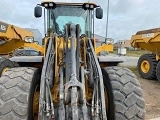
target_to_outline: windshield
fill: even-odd
[[[54,29],[52,30],[59,34],[64,32],[63,29],[64,31],[64,26],[68,23],[79,24],[81,27],[81,34],[85,34],[86,29],[85,27],[87,16],[87,10],[86,12],[83,8],[72,6],[61,6],[57,7],[53,10],[51,12],[51,25],[50,27]]]

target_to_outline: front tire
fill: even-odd
[[[141,56],[138,61],[138,71],[140,76],[145,79],[156,79],[156,70],[157,62],[155,56],[156,55],[150,54],[145,54]]]
[[[108,68],[103,68],[102,70],[104,81],[104,85],[107,92],[108,104],[108,110],[107,114],[108,120],[144,120],[145,114],[145,105],[142,93],[142,90],[141,90],[139,81],[138,81],[133,73],[128,69],[120,67],[106,67]]]
[[[39,84],[40,78],[40,74],[37,68],[26,68],[24,67],[20,68],[16,67],[18,68],[13,68],[4,73],[0,79],[0,119],[3,120],[24,120],[22,119],[29,120],[34,120],[33,102],[34,94],[36,88]]]

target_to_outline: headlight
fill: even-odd
[[[29,42],[30,43],[34,42],[34,38],[32,37],[25,37],[25,40],[24,38],[25,42]]]
[[[114,42],[114,40],[110,38],[107,38],[106,43],[109,44],[113,44]]]

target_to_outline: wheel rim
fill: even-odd
[[[10,67],[6,67],[2,70],[2,74],[4,74],[9,68]]]
[[[148,61],[147,60],[143,60],[141,64],[141,69],[143,73],[148,73],[150,69],[150,65]]]

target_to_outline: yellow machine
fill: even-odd
[[[105,44],[107,43],[100,45],[102,46],[96,47],[95,53],[98,54],[102,51],[105,51],[109,53],[109,52],[113,52],[113,48],[114,48],[113,44]]]
[[[147,54],[145,54],[140,57],[138,63],[138,71],[141,77],[145,78],[146,79],[155,79],[157,78],[160,83],[160,61],[159,63],[160,57],[160,46],[159,48],[160,42],[160,28],[156,28],[154,29],[146,30],[137,32],[136,34],[132,36],[131,41],[131,45],[136,48],[139,48],[147,50],[151,53]]]
[[[37,50],[43,53],[44,53],[44,48],[40,46],[35,43],[34,42],[34,37],[33,33],[27,30],[17,27],[13,25],[8,24],[0,21],[0,52],[1,56],[3,54],[9,54],[13,52],[14,50],[25,47],[29,47]]]
[[[36,62],[33,64],[23,64],[18,67],[9,69],[3,73],[0,79],[0,117],[2,120],[11,119],[42,120],[121,120],[119,119],[128,120],[134,119],[137,120],[144,120],[145,112],[145,106],[141,88],[140,89],[139,83],[134,74],[128,69],[115,66],[111,66],[112,60],[106,64],[99,62],[95,52],[96,48],[95,39],[91,37],[94,32],[94,18],[102,19],[103,15],[103,11],[101,7],[93,3],[65,3],[49,1],[46,0],[36,6],[34,11],[35,17],[40,18],[42,15],[42,10],[43,8],[44,15],[46,35],[44,39],[44,53],[42,57],[42,61]],[[34,59],[36,61],[34,55],[30,59],[30,60]],[[19,56],[23,58],[25,56]]]
[[[25,52],[30,52],[34,51],[30,49],[27,50],[23,48],[31,48],[35,50],[41,52],[39,53],[44,54],[44,49],[43,47],[39,45],[34,42],[34,37],[33,33],[25,29],[20,28],[13,25],[8,24],[4,22],[0,21],[0,55],[4,57],[2,58],[0,58],[0,75],[6,71],[7,69],[18,66],[21,64],[23,64],[23,65],[29,62],[30,62],[30,64],[36,63],[34,64],[35,66],[39,59],[40,62],[42,62],[42,57],[35,57],[37,58],[31,60],[30,58],[24,56],[24,55],[21,57],[14,57],[16,52],[21,52],[21,56],[22,54],[22,50]],[[5,59],[8,58],[10,59]],[[41,61],[40,60],[41,58]]]

